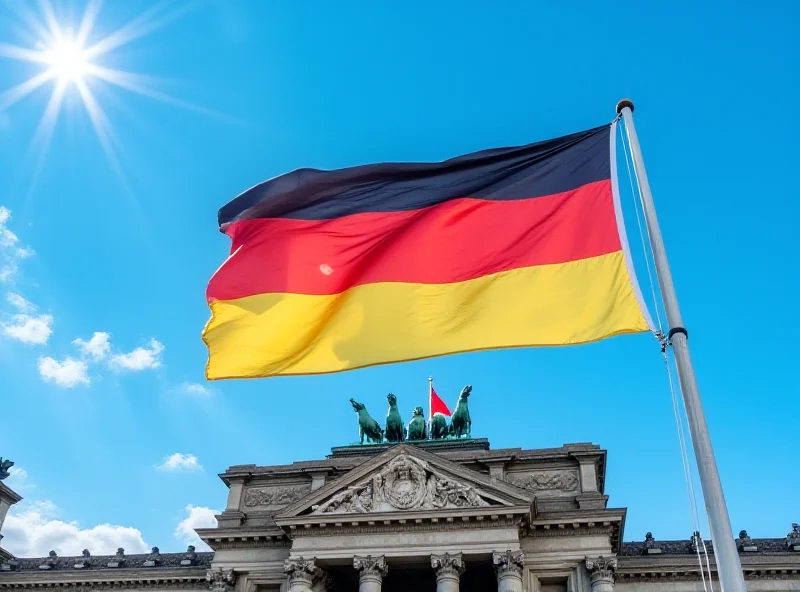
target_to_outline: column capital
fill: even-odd
[[[605,557],[601,556],[598,558],[585,558],[586,569],[589,571],[592,585],[602,582],[605,582],[613,584],[618,563],[616,557]]]
[[[442,555],[432,554],[431,557],[431,565],[436,571],[437,578],[441,575],[447,575],[460,576],[465,570],[465,566],[461,553],[453,554],[446,553]]]
[[[288,574],[289,584],[300,583],[310,587],[320,570],[316,566],[314,558],[307,559],[302,556],[297,558],[289,558],[285,560],[284,567],[284,571]]]
[[[388,571],[388,566],[385,560],[385,556],[379,556],[375,557],[371,556],[354,556],[353,563],[354,568],[360,573],[360,579],[363,580],[367,578],[376,578],[381,579],[387,575]]]
[[[512,574],[521,577],[524,564],[524,554],[522,550],[516,551],[493,552],[492,561],[498,576],[502,577],[507,574]]]
[[[236,580],[236,574],[232,569],[226,570],[218,569],[216,570],[208,570],[206,576],[207,585],[210,592],[230,592],[235,584]]]

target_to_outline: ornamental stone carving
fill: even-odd
[[[437,586],[437,592],[458,592],[460,588],[460,576],[465,570],[465,566],[460,553],[452,555],[446,553],[442,555],[431,555],[431,565],[435,570]]]
[[[586,567],[590,574],[592,592],[613,592],[614,587],[615,573],[617,566],[617,560],[615,557],[607,558],[602,557],[596,559],[586,558],[585,563]]]
[[[319,570],[315,564],[315,559],[306,559],[302,557],[298,558],[290,558],[285,560],[284,569],[288,575],[289,589],[293,589],[310,590],[315,578],[319,574]]]
[[[492,558],[493,563],[497,575],[498,585],[498,592],[523,592],[523,581],[522,576],[524,564],[524,555],[522,551],[507,551],[502,553],[494,552]]]
[[[522,550],[518,551],[494,552],[492,558],[493,565],[494,565],[499,577],[507,574],[515,574],[521,576],[524,563],[524,554]]]
[[[366,580],[376,580],[379,582],[388,574],[388,567],[384,556],[355,556],[353,562],[354,569],[359,572],[359,577],[361,584]]]
[[[438,578],[440,574],[445,574],[459,576],[464,572],[465,566],[461,553],[455,554],[450,554],[446,553],[442,555],[431,554],[431,566],[436,570],[437,578]]]
[[[244,500],[245,507],[271,506],[287,506],[299,500],[310,492],[310,487],[294,487],[286,486],[284,487],[260,488],[250,488],[246,489]]]
[[[574,471],[566,470],[561,471],[544,471],[527,474],[509,474],[507,480],[512,484],[537,493],[546,495],[557,495],[562,492],[566,493],[577,492],[579,488],[579,481],[577,475]]]
[[[224,571],[221,569],[216,570],[209,570],[206,575],[206,579],[210,592],[230,592],[235,584],[236,580],[236,576],[233,570],[231,569]]]
[[[347,514],[422,509],[468,508],[486,507],[490,505],[470,486],[459,483],[433,470],[426,462],[403,453],[390,462],[379,472],[357,485],[352,486],[336,495],[329,500],[313,508],[312,514]]]

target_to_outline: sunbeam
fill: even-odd
[[[122,178],[122,169],[116,152],[112,126],[93,89],[94,85],[111,85],[155,100],[214,117],[230,119],[225,115],[174,97],[152,87],[153,78],[107,67],[100,63],[110,51],[121,47],[152,32],[177,18],[194,6],[196,2],[184,2],[170,10],[171,0],[154,6],[100,40],[89,42],[102,7],[102,0],[90,0],[87,4],[77,29],[60,22],[49,0],[41,0],[39,15],[18,4],[13,9],[25,30],[25,36],[36,40],[31,48],[0,42],[0,57],[40,65],[43,69],[21,83],[0,93],[0,114],[48,83],[52,83],[52,91],[31,143],[31,149],[38,153],[40,161],[47,152],[67,93],[75,92],[82,102],[101,145],[113,167]]]

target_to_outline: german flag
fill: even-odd
[[[206,378],[214,379],[326,373],[468,351],[528,346],[549,346],[588,343],[618,334],[653,330],[631,266],[617,190],[615,155],[615,123],[575,134],[519,147],[484,151],[433,164],[376,164],[330,171],[302,169],[271,179],[244,192],[219,211],[219,226],[232,240],[231,254],[211,279],[206,293],[212,316],[202,335],[209,350]]]

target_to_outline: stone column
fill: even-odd
[[[431,565],[435,570],[437,585],[437,592],[459,592],[460,586],[460,575],[464,572],[465,568],[461,553],[451,555],[446,553],[443,555],[431,555]]]
[[[614,592],[614,573],[617,567],[617,562],[616,558],[605,558],[601,556],[597,559],[586,558],[585,563],[590,576],[591,586],[591,592]]]
[[[501,553],[493,552],[493,560],[498,580],[498,592],[523,592],[523,577],[524,555],[522,551],[508,551]]]
[[[354,556],[354,567],[359,573],[359,592],[381,592],[382,580],[388,572],[388,567],[383,556],[376,557],[368,556],[364,557],[360,556]]]
[[[315,577],[319,571],[315,564],[315,558],[307,559],[302,557],[298,558],[290,558],[285,561],[285,571],[288,575],[288,592],[311,592]]]

